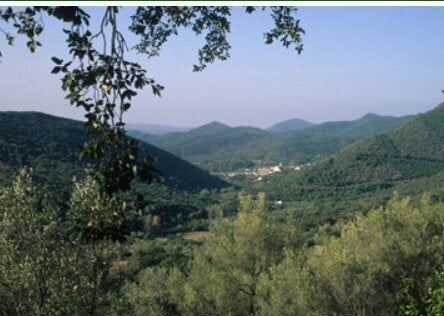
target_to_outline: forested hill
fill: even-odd
[[[158,136],[131,131],[132,136],[162,148],[208,170],[217,171],[235,170],[240,168],[251,167],[255,165],[268,165],[282,163],[289,163],[300,164],[308,162],[321,156],[329,155],[342,148],[359,140],[365,139],[378,133],[383,133],[391,128],[408,120],[410,116],[399,117],[383,116],[369,114],[361,118],[353,121],[327,122],[298,130],[276,133],[252,127],[230,127],[218,122],[214,122],[186,132],[179,132]]]
[[[394,128],[387,132],[356,143],[345,148],[336,154],[321,160],[300,173],[295,172],[278,177],[272,180],[276,186],[280,183],[290,183],[293,188],[309,187],[324,190],[335,187],[335,188],[359,185],[361,190],[391,186],[401,181],[407,181],[422,178],[431,177],[444,172],[444,104],[440,104],[438,107],[424,114],[419,115],[402,125]]]
[[[304,120],[298,119],[291,119],[289,120],[283,121],[275,124],[267,128],[267,131],[278,133],[292,131],[299,130],[312,126],[316,125],[315,124]]]
[[[82,122],[34,112],[0,112],[0,172],[3,172],[3,179],[7,178],[11,171],[22,166],[31,166],[34,170],[34,176],[39,180],[61,186],[69,184],[73,175],[81,174],[82,170],[85,166],[86,162],[80,162],[78,156],[78,146],[87,140]],[[195,166],[161,149],[139,141],[141,157],[148,155],[158,160],[156,167],[164,174],[166,184],[179,189],[194,190],[206,188],[219,188],[227,185],[224,181],[211,175]]]
[[[233,127],[217,122],[213,122],[185,132],[170,133],[162,136],[144,135],[133,131],[129,134],[134,137],[150,143],[157,146],[207,169],[212,170],[214,165],[222,166],[222,170],[226,164],[228,169],[233,169],[250,166],[251,161],[247,159],[243,159],[237,154],[244,148],[258,142],[267,137],[271,133],[254,127]]]
[[[348,137],[354,139],[358,139],[386,131],[391,128],[412,118],[413,118],[413,115],[402,116],[398,117],[390,116],[383,116],[371,113],[369,113],[356,120],[346,121],[331,121],[322,123],[305,129],[298,133],[302,135],[321,136],[334,135],[338,137]]]
[[[399,125],[409,120],[413,116],[392,117],[394,116],[381,116],[373,114],[368,114],[358,119],[351,121],[336,121],[326,122],[296,131],[275,134],[260,146],[256,146],[261,150],[260,156],[255,158],[265,157],[265,161],[276,163],[280,162],[287,163],[302,164],[333,153],[357,141],[366,139],[374,135],[388,131],[392,127]],[[251,151],[255,148],[248,148],[246,149]]]

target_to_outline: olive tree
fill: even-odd
[[[84,315],[91,315],[100,314],[110,305],[111,293],[105,285],[107,276],[111,249],[109,244],[103,242],[92,247],[88,244],[83,243],[76,235],[68,236],[59,218],[57,210],[48,199],[32,182],[29,171],[21,170],[11,186],[0,189],[0,315],[59,315],[63,314]],[[78,185],[77,191],[83,190],[87,192],[89,188]],[[72,206],[76,207],[73,200]]]

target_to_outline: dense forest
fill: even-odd
[[[84,130],[84,125],[80,122],[68,119],[64,119],[41,113],[31,112],[0,112],[0,162],[4,168],[26,166],[34,168],[35,177],[53,177],[47,183],[54,183],[63,181],[62,186],[66,188],[72,179],[73,175],[79,176],[81,172],[92,161],[87,159],[79,160],[79,148],[88,138]],[[180,158],[151,145],[139,142],[140,159],[146,156],[154,157],[155,161],[154,167],[160,172],[162,183],[168,186],[184,190],[192,190],[221,188],[228,185],[218,178],[214,177]],[[44,168],[50,168],[51,172]]]
[[[109,211],[109,202],[100,193],[94,179],[88,178],[75,184],[68,203],[69,207],[63,221],[59,219],[56,206],[32,182],[30,175],[23,169],[9,187],[2,188],[0,199],[1,220],[0,224],[0,309],[4,315],[66,314],[201,315],[322,315],[326,314],[347,315],[395,315],[399,314],[428,315],[442,315],[443,309],[444,204],[432,199],[429,194],[424,194],[419,204],[413,205],[411,201],[394,196],[385,207],[378,208],[365,215],[355,213],[350,220],[320,228],[312,245],[303,247],[304,234],[290,221],[275,222],[268,211],[265,197],[262,193],[255,199],[242,193],[236,217],[214,220],[204,241],[189,241],[175,237],[164,240],[140,238],[126,241],[124,249],[112,240],[95,240],[97,224],[102,230],[107,224],[105,212],[91,213],[89,209]]]

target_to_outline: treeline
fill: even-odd
[[[184,241],[178,238],[167,240],[136,240],[129,238],[121,245],[99,235],[107,228],[106,236],[112,236],[114,222],[107,220],[120,211],[123,206],[104,198],[94,181],[88,178],[76,183],[68,203],[69,209],[62,217],[45,192],[39,192],[26,172],[22,172],[11,186],[2,188],[0,195],[0,313],[4,315],[58,315],[63,314],[86,315],[120,314],[141,315],[419,315],[443,315],[444,308],[444,203],[433,199],[426,193],[418,204],[396,196],[383,208],[374,209],[366,215],[352,212],[349,219],[321,227],[311,245],[307,246],[303,234],[291,220],[276,221],[268,210],[265,195],[260,193],[256,199],[241,193],[237,217],[214,219],[209,232],[203,243]],[[122,240],[121,236],[115,236],[114,240]]]

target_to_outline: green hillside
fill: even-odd
[[[87,139],[85,134],[83,123],[76,121],[57,117],[41,113],[29,112],[0,112],[0,170],[3,170],[3,181],[7,181],[12,170],[22,166],[31,166],[35,170],[34,175],[38,180],[58,186],[64,187],[70,183],[73,175],[82,175],[82,170],[86,165],[86,161],[79,161],[77,148]],[[140,141],[140,151],[141,157],[148,155],[155,158],[158,162],[156,166],[163,174],[165,184],[178,189],[197,190],[205,188],[220,188],[226,186],[226,183],[189,163],[163,150]]]
[[[224,124],[217,122],[213,122],[186,132],[169,133],[161,136],[154,136],[131,131],[130,135],[160,147],[165,150],[179,156],[200,166],[208,170],[230,169],[235,169],[252,166],[252,163],[247,154],[245,158],[238,154],[246,147],[259,142],[271,134],[258,128],[250,127],[230,127]]]
[[[272,165],[280,163],[289,164],[303,164],[319,157],[327,155],[359,140],[365,139],[375,134],[384,132],[391,128],[408,120],[411,117],[392,117],[370,114],[354,121],[328,122],[299,130],[279,133],[274,133],[251,127],[230,127],[218,122],[214,122],[186,132],[179,132],[156,136],[135,131],[131,131],[132,136],[164,149],[185,159],[207,170],[214,171],[222,171],[233,170],[261,165]]]
[[[300,164],[308,162],[319,157],[333,153],[348,145],[360,140],[366,139],[376,134],[385,132],[391,128],[408,120],[411,116],[398,117],[384,116],[380,116],[373,114],[367,114],[361,118],[353,121],[326,122],[321,124],[298,131],[285,133],[276,137],[267,146],[261,147],[266,149],[269,153],[266,157],[274,162],[279,162]]]
[[[444,103],[432,110],[417,116],[406,123],[394,128],[387,132],[356,143],[327,158],[322,159],[313,165],[300,172],[292,172],[272,178],[267,185],[269,189],[284,185],[280,193],[274,190],[274,194],[287,197],[295,197],[310,194],[321,196],[331,196],[339,193],[351,195],[368,194],[377,190],[394,189],[399,185],[414,190],[414,186],[408,182],[431,177],[436,179],[430,187],[439,187],[439,180],[443,177],[439,175],[444,172]]]

